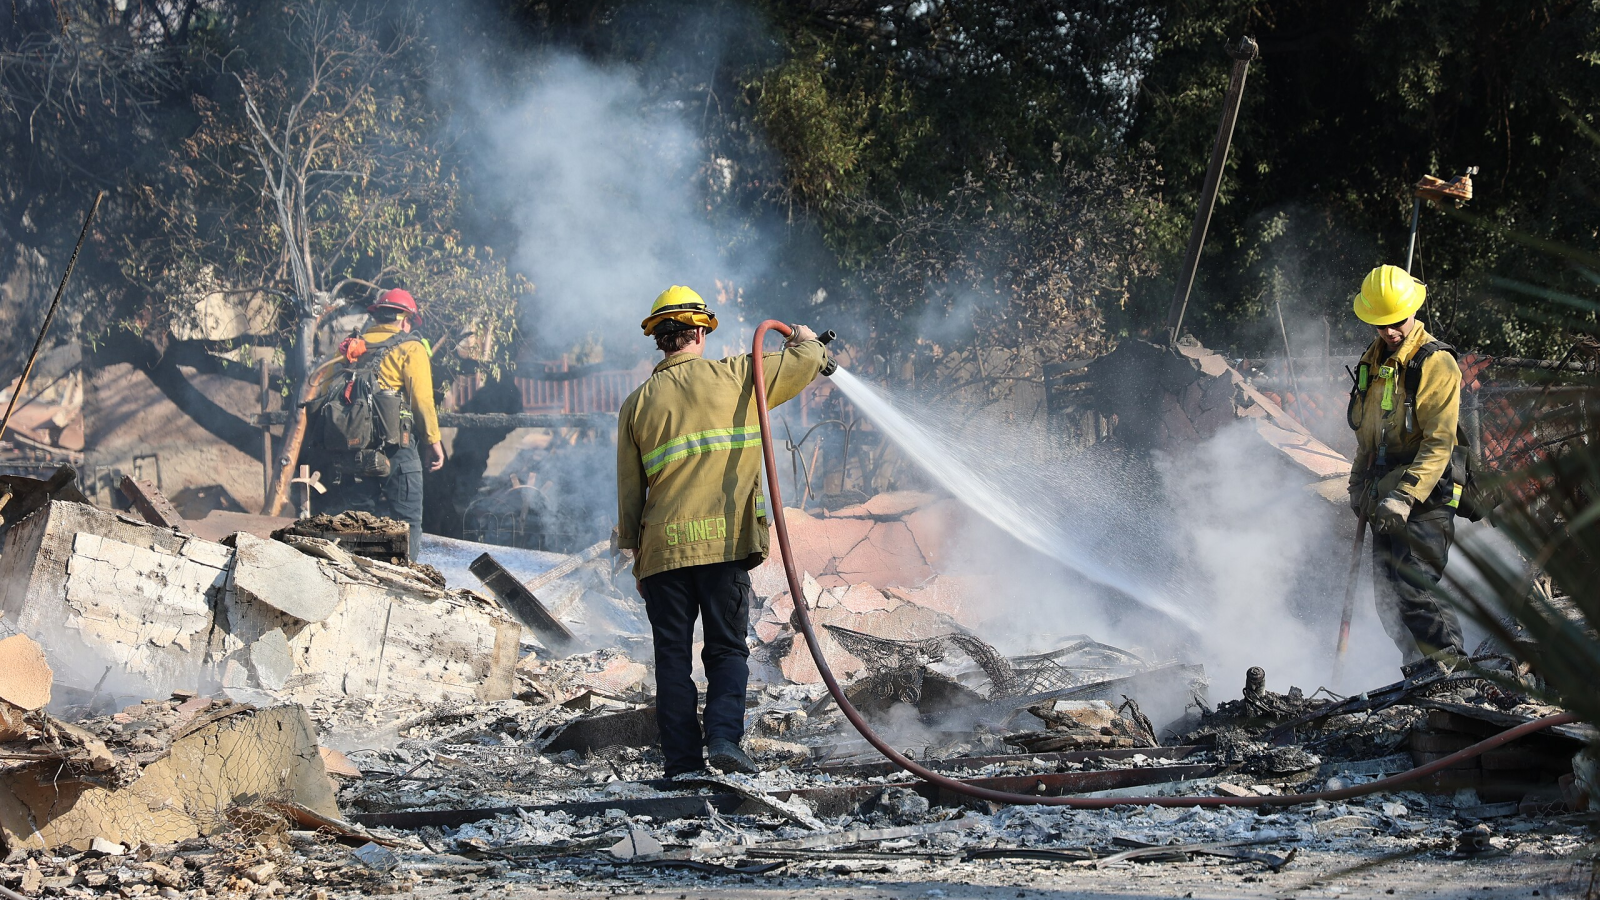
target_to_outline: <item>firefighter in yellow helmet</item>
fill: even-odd
[[[647,381],[626,398],[619,412],[617,454],[620,547],[634,554],[634,571],[652,628],[656,666],[658,724],[667,777],[704,770],[707,761],[722,771],[754,772],[754,765],[742,749],[749,652],[746,639],[753,594],[748,570],[760,564],[769,551],[767,512],[760,484],[761,440],[755,412],[752,357],[747,354],[715,361],[704,358],[706,337],[718,323],[699,295],[687,287],[673,286],[657,297],[641,326],[665,356]],[[813,330],[797,324],[783,351],[764,357],[769,405],[774,407],[795,396],[819,374],[829,359]],[[702,617],[704,640],[702,659],[708,684],[702,729],[697,713],[698,693],[690,676],[696,616]]]
[[[1448,561],[1465,461],[1456,451],[1462,376],[1453,347],[1435,339],[1415,316],[1425,300],[1426,286],[1399,267],[1384,264],[1368,273],[1352,303],[1357,316],[1376,330],[1374,341],[1360,360],[1347,414],[1358,441],[1349,483],[1351,509],[1372,523],[1377,607],[1386,630],[1403,653],[1403,672],[1407,678],[1449,671],[1462,657],[1460,626],[1453,612],[1433,593]]]

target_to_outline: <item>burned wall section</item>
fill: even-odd
[[[207,645],[232,553],[225,547],[78,503],[53,501],[9,531],[0,561],[0,614],[48,647],[58,681],[90,690],[111,672],[115,675],[114,690],[155,695],[181,687],[193,687],[201,683]]]
[[[59,681],[82,689],[147,696],[219,687],[255,701],[310,700],[326,697],[383,695],[427,701],[504,700],[512,695],[520,628],[491,602],[467,591],[443,591],[409,568],[352,557],[329,542],[299,537],[294,545],[236,533],[227,546],[156,527],[82,504],[54,501],[11,530],[0,563],[0,614],[45,645]]]

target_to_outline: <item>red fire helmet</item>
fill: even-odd
[[[369,313],[383,308],[403,311],[415,318],[421,319],[421,313],[413,296],[406,290],[397,288],[386,291],[380,295],[379,299],[367,308]]]

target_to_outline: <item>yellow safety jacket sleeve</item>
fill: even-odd
[[[681,567],[731,561],[757,565],[769,551],[766,501],[761,488],[762,449],[752,383],[753,361],[749,354],[716,361],[679,353],[658,363],[650,378],[625,399],[618,416],[617,465],[619,547],[636,550],[634,573],[639,578]],[[770,408],[793,398],[817,376],[828,358],[823,344],[812,340],[763,357]]]
[[[1419,503],[1429,497],[1448,468],[1455,445],[1460,405],[1461,371],[1451,352],[1433,352],[1423,363],[1412,408],[1414,420],[1407,424],[1404,369],[1422,345],[1434,340],[1420,321],[1400,347],[1391,355],[1377,339],[1362,357],[1371,377],[1366,397],[1360,399],[1355,413],[1357,448],[1350,477],[1351,488],[1367,483],[1382,445],[1389,465],[1406,470],[1399,479],[1399,487]]]
[[[1416,421],[1420,432],[1420,444],[1401,486],[1416,502],[1426,499],[1447,470],[1456,441],[1460,402],[1461,374],[1458,363],[1450,353],[1436,351],[1423,362],[1415,404]]]
[[[414,417],[422,424],[423,444],[431,445],[442,441],[434,398],[430,356],[427,348],[421,341],[411,341],[395,349],[380,364],[377,375],[378,386],[383,389],[400,391],[406,397]],[[399,326],[394,324],[376,325],[362,336],[370,347],[375,347],[399,334]]]
[[[633,438],[632,430],[620,424],[631,419],[634,411],[628,407],[634,403],[635,397],[630,395],[619,414],[619,425],[617,437],[617,486],[619,509],[619,533],[618,546],[625,550],[638,550],[640,546],[640,528],[644,509],[646,478],[640,449]]]

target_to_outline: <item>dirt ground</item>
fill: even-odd
[[[477,896],[553,900],[635,895],[660,900],[749,900],[801,896],[825,900],[1025,900],[1048,897],[1097,898],[1359,898],[1413,897],[1434,900],[1497,900],[1501,898],[1581,898],[1599,896],[1592,888],[1591,835],[1583,828],[1581,849],[1551,852],[1551,842],[1531,841],[1514,848],[1466,858],[1453,857],[1449,838],[1428,838],[1409,851],[1371,855],[1349,850],[1303,850],[1280,873],[1269,872],[1259,865],[1203,857],[1187,863],[1126,863],[1100,870],[1070,863],[1015,861],[988,861],[954,864],[905,862],[829,861],[795,864],[767,876],[633,870],[617,865],[566,862],[500,872],[427,879],[412,889],[417,897]],[[1557,843],[1571,846],[1572,827],[1557,824],[1544,829]]]

